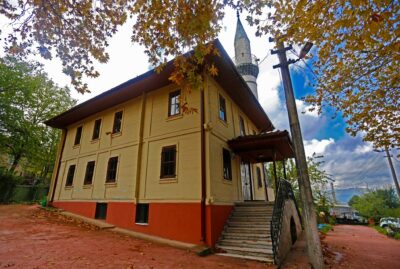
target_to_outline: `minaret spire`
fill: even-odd
[[[235,51],[235,63],[237,68],[239,72],[247,83],[249,87],[252,91],[256,98],[258,99],[257,85],[256,81],[259,71],[258,65],[255,57],[252,55],[251,50],[250,41],[247,35],[241,22],[240,17],[239,10],[237,10],[237,24],[234,43]]]

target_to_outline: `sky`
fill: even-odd
[[[299,99],[314,90],[307,86],[310,79],[310,72],[301,61],[295,66],[291,65],[291,73],[300,120],[306,153],[308,157],[314,153],[324,156],[322,168],[326,170],[335,181],[335,188],[352,188],[356,187],[365,188],[373,188],[393,185],[392,179],[385,154],[374,152],[371,144],[363,142],[361,135],[353,138],[345,132],[345,123],[340,114],[333,119],[333,111],[327,111],[320,115],[315,112],[309,112],[303,113],[309,106]],[[111,59],[105,64],[100,64],[96,66],[101,75],[94,79],[86,79],[91,93],[82,95],[72,89],[72,96],[80,103],[93,97],[149,70],[150,66],[144,53],[144,48],[136,44],[132,44],[130,40],[132,21],[121,27],[111,40],[108,50]],[[288,119],[283,90],[279,71],[271,67],[278,62],[277,56],[269,54],[274,44],[268,42],[268,37],[255,37],[255,28],[250,27],[245,20],[245,15],[241,15],[242,22],[251,42],[252,53],[260,60],[260,72],[257,80],[259,101],[276,128],[282,130],[289,129]],[[234,38],[236,27],[236,11],[227,9],[219,39],[230,56],[234,58]],[[54,59],[50,61],[40,60],[44,65],[46,71],[53,80],[61,86],[69,85],[69,78],[62,73],[62,68],[59,60]],[[4,34],[9,30],[6,20],[0,16],[0,26]],[[393,157],[393,161],[398,175],[400,171],[400,161]],[[296,56],[288,54],[289,59]]]

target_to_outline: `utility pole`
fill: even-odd
[[[300,192],[300,196],[303,208],[303,215],[308,254],[312,267],[316,269],[320,269],[324,268],[324,263],[317,226],[317,222],[310,182],[309,177],[306,158],[301,131],[291,80],[289,69],[289,64],[297,61],[291,60],[287,62],[286,51],[291,49],[291,47],[285,49],[283,42],[278,42],[276,51],[271,51],[271,54],[278,54],[278,56],[280,63],[273,68],[280,68],[281,70],[287,108],[292,139],[293,141],[296,160],[296,164],[298,173],[298,180]],[[309,45],[308,51],[311,47]]]
[[[388,158],[388,162],[390,167],[393,179],[395,183],[396,188],[399,199],[400,197],[400,189],[396,174],[391,158],[391,156],[388,147],[385,147],[386,157]]]

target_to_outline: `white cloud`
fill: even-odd
[[[297,108],[299,114],[302,114],[313,117],[319,117],[320,115],[318,113],[317,109],[312,110],[314,111],[309,111],[310,107],[311,108],[313,107],[310,105],[307,106],[304,101],[297,99],[295,100]]]
[[[304,145],[306,154],[307,156],[311,156],[315,153],[318,155],[326,153],[325,152],[327,147],[330,145],[335,143],[335,140],[332,138],[328,138],[330,139],[324,139],[320,140],[316,139],[308,140],[304,141]]]
[[[373,147],[372,143],[367,143],[363,145],[358,145],[355,150],[355,153],[358,154],[363,154],[368,153],[373,151]]]

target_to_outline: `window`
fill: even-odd
[[[82,132],[82,126],[79,126],[76,131],[75,139],[74,144],[75,145],[79,145],[81,140]]]
[[[243,118],[240,116],[239,117],[240,133],[241,136],[245,136],[246,134],[245,130],[245,126]]]
[[[114,116],[114,120],[112,134],[121,132],[122,122],[123,111],[118,111],[120,112],[116,112]]]
[[[107,214],[107,210],[108,204],[106,203],[98,203],[96,204],[95,219],[106,219]]]
[[[66,182],[65,186],[71,186],[73,185],[73,181],[76,165],[70,165],[68,170]]]
[[[94,171],[95,165],[95,161],[89,161],[87,164],[86,169],[84,181],[84,185],[90,185],[92,184]]]
[[[135,223],[147,224],[148,222],[149,208],[149,204],[137,204],[136,209],[136,214]]]
[[[163,178],[172,178],[176,176],[175,169],[176,171],[176,147],[174,144],[173,146],[169,146],[165,147],[162,148],[161,161],[161,166],[160,177]]]
[[[227,121],[226,108],[226,102],[224,98],[220,95],[219,98],[219,118],[224,121]]]
[[[259,167],[256,167],[256,171],[257,177],[258,188],[262,188],[262,184],[261,171]]]
[[[97,119],[94,124],[94,127],[92,136],[92,140],[98,139],[100,136],[100,135],[101,119]]]
[[[117,170],[118,164],[118,157],[111,157],[108,162],[107,173],[106,179],[106,183],[112,183],[116,181]]]
[[[180,90],[172,92],[169,95],[169,101],[168,116],[172,116],[180,114]]]
[[[232,176],[231,161],[231,155],[228,149],[223,149],[223,167],[224,179],[231,180],[232,180]]]

